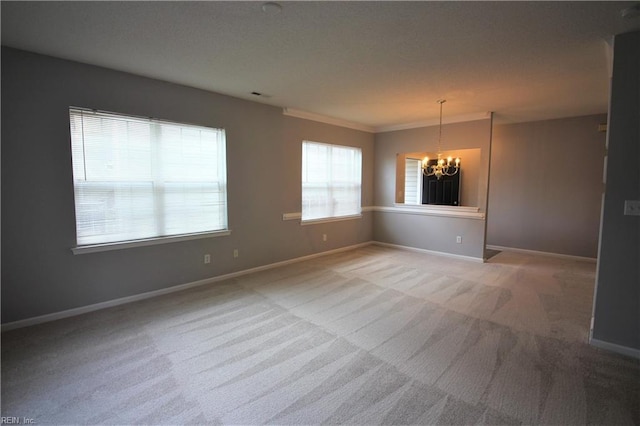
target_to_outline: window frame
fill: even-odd
[[[363,175],[362,158],[362,148],[353,146],[333,144],[308,140],[303,140],[301,145],[302,149],[301,161],[302,165],[301,174],[301,204],[300,223],[303,225],[355,219],[362,217],[362,179]],[[330,168],[334,168],[335,163],[330,160],[334,157],[333,150],[349,150],[356,154],[358,162],[355,168],[357,172],[357,208],[352,211],[345,214],[336,214],[335,207],[336,203],[334,198],[333,207],[329,207],[331,215],[325,216],[313,216],[309,218],[305,218],[305,182],[309,183],[305,178],[305,169],[308,165],[308,162],[305,166],[305,145],[314,145],[328,148],[329,155],[328,162],[331,161]],[[330,195],[333,195],[335,191],[340,189],[340,184],[333,180],[325,181],[320,184],[325,185]],[[342,189],[347,189],[354,183],[346,180],[342,182]],[[356,203],[356,199],[351,202]]]
[[[70,140],[73,181],[74,216],[76,246],[71,249],[74,254],[81,254],[207,238],[229,235],[231,233],[228,223],[228,199],[226,137],[225,129],[187,123],[144,117],[122,113],[70,106],[69,111]],[[161,150],[157,145],[161,139],[158,135],[163,131],[171,132],[175,126],[180,132],[194,130],[210,132],[215,141],[212,152],[215,159],[215,175],[207,177],[201,175],[192,180],[183,175],[178,178],[165,174],[158,177],[156,170],[143,178],[130,178],[126,173],[131,169],[125,169],[124,174],[116,174],[105,180],[85,180],[83,185],[78,183],[86,179],[85,137],[84,128],[74,133],[72,122],[75,116],[80,115],[83,123],[85,113],[98,117],[135,123],[139,122],[143,126],[149,126],[148,147],[140,161],[154,163],[158,161],[166,162],[168,157],[159,158],[157,154]],[[114,191],[118,190],[120,179],[125,179],[130,187],[149,185],[159,187],[146,195],[153,207],[153,213],[147,216],[146,220],[153,222],[148,226],[153,232],[139,237],[90,242],[90,236],[79,237],[81,225],[77,217],[84,212],[78,208],[81,187],[90,188],[104,185]],[[217,207],[221,213],[211,229],[194,230],[194,232],[173,232],[168,228],[164,228],[164,222],[177,212],[166,211],[167,205],[158,206],[158,197],[165,202],[172,193],[171,186],[217,185],[218,202]],[[180,136],[178,142],[180,149],[184,149],[184,138]],[[84,174],[78,173],[80,177],[76,176],[77,167],[85,167]],[[82,144],[82,157],[76,152],[78,144]],[[184,170],[186,164],[182,163],[177,170]],[[101,235],[118,235],[112,231]],[[105,133],[98,137],[105,137],[111,134]],[[130,220],[125,213],[125,223]],[[83,137],[82,141],[78,142],[77,137]],[[104,149],[98,142],[98,149]],[[197,223],[193,228],[198,229]]]
[[[410,157],[405,157],[405,180],[404,191],[403,204],[412,205],[422,205],[422,191],[423,181],[422,177],[423,175],[421,166],[422,160]],[[411,169],[408,166],[409,162],[414,162],[417,166],[417,180],[416,185],[411,187],[411,192],[415,195],[416,199],[416,203],[407,203],[407,190],[408,186],[407,177],[408,173],[406,172]],[[411,170],[415,169],[412,166]]]

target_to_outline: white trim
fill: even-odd
[[[408,214],[430,216],[436,216],[462,218],[481,220],[485,220],[485,214],[476,207],[469,207],[463,206],[457,207],[453,206],[411,205],[398,204],[392,207],[390,206],[373,206],[372,211],[401,214]]]
[[[375,133],[376,129],[372,127],[365,125],[344,120],[319,114],[304,111],[285,107],[283,110],[283,115],[298,118],[319,122],[362,131],[371,133]]]
[[[302,215],[302,213],[300,212],[296,212],[292,213],[284,213],[282,219],[284,221],[293,220],[297,220],[301,219]]]
[[[597,259],[595,258],[586,257],[547,252],[516,248],[506,247],[494,245],[486,245],[487,249],[502,251],[516,252],[525,254],[538,255],[570,260],[582,261],[586,262],[595,263]]]
[[[281,216],[283,221],[296,220],[301,220],[302,216],[302,212],[293,212],[289,213],[285,213]],[[360,209],[362,213],[370,212],[374,210],[373,206],[364,206]],[[326,221],[328,222],[335,221],[330,219],[335,219],[344,220],[340,217],[336,218],[319,219],[316,221]],[[343,217],[347,219],[356,217],[355,215],[351,216]],[[361,217],[361,215],[357,215],[357,217]],[[313,221],[305,221],[308,222],[315,222]]]
[[[485,259],[469,256],[455,254],[443,252],[400,245],[375,241],[372,244],[377,245],[384,246],[403,250],[416,252],[420,253],[452,258],[479,263],[485,263]]]
[[[244,270],[191,282],[170,287],[134,295],[76,308],[66,310],[25,319],[7,323],[1,325],[2,332],[61,319],[72,317],[99,310],[172,293],[225,280],[249,274],[279,267],[324,256],[351,250],[370,245],[374,242],[371,241],[317,253]]]
[[[308,225],[312,225],[326,223],[341,221],[357,219],[363,218],[361,214],[353,214],[355,215],[350,215],[334,217],[323,218],[307,220],[301,220],[301,225],[305,226]]]
[[[74,255],[79,255],[107,251],[124,249],[177,242],[216,237],[227,236],[231,234],[231,230],[223,230],[221,231],[217,231],[183,235],[162,237],[153,238],[130,241],[80,246],[71,248]]]
[[[449,213],[457,213],[461,212],[472,213],[476,213],[480,211],[479,207],[471,206],[456,206],[444,205],[422,204],[413,204],[395,203],[393,207],[402,208],[415,208],[426,211],[431,211]]]
[[[53,321],[76,316],[100,310],[159,296],[211,283],[218,280],[215,278],[209,278],[188,283],[134,295],[98,303],[56,312],[39,316],[2,324],[2,332]]]
[[[439,119],[433,119],[429,120],[424,120],[416,122],[395,125],[383,126],[375,128],[375,132],[378,133],[410,129],[435,126],[439,124]],[[482,112],[456,116],[450,116],[444,119],[443,120],[443,124],[448,124],[481,120],[490,118],[491,112]]]
[[[367,132],[370,133],[378,133],[434,126],[439,124],[439,119],[423,120],[409,123],[385,126],[374,127],[337,118],[324,115],[286,107],[283,110],[283,115],[298,118],[314,121]],[[491,112],[482,112],[480,113],[474,113],[443,118],[443,124],[448,124],[489,119]]]
[[[627,356],[637,359],[640,359],[640,349],[637,349],[608,342],[593,338],[590,338],[589,343],[591,345],[599,348]]]

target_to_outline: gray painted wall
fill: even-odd
[[[495,125],[493,135],[490,191],[487,230],[487,244],[593,258],[596,258],[603,184],[602,179],[606,134],[598,131],[598,124],[607,122],[606,114],[514,124]]]
[[[146,292],[372,240],[479,258],[484,256],[485,220],[413,215],[386,212],[364,213],[362,219],[306,226],[294,221],[282,221],[282,213],[300,212],[301,140],[306,139],[363,148],[363,180],[362,205],[394,206],[396,153],[435,149],[438,126],[377,134],[372,134],[282,115],[279,108],[100,68],[3,48],[2,62],[2,323],[14,321]],[[76,243],[68,127],[69,105],[88,107],[225,128],[227,132],[230,236],[76,256],[69,249]],[[489,244],[590,256],[596,232],[593,228],[593,196],[601,187],[590,180],[600,180],[603,135],[593,129],[605,116],[593,116],[495,127],[490,200],[488,215]],[[638,323],[638,292],[630,283],[638,283],[638,221],[618,214],[620,200],[640,197],[637,185],[630,190],[617,183],[608,193],[607,238],[603,238],[602,289],[596,305],[596,337],[616,342],[628,342],[628,334],[617,335],[621,321]],[[574,166],[568,180],[550,193],[568,193],[569,197],[546,198],[543,203],[562,203],[564,212],[579,199],[581,219],[568,222],[565,215],[530,215],[532,170],[516,176],[522,186],[504,186],[504,158],[546,161],[550,151],[571,157]],[[443,149],[482,148],[478,206],[485,211],[491,136],[491,119],[444,125]],[[619,162],[638,157],[637,146],[624,141],[637,140],[637,126],[617,124],[610,134]],[[618,93],[616,113],[622,116],[634,104],[637,124],[637,102]],[[620,260],[606,259],[607,251],[628,260],[637,267],[623,266],[624,274],[615,276]],[[616,312],[620,290],[627,307],[620,312],[620,318],[605,313],[613,306]],[[521,233],[532,227],[537,222],[543,239],[532,239]],[[530,221],[513,231],[524,209]],[[621,290],[609,281],[621,275],[626,283]],[[202,263],[204,252],[212,254],[212,265]],[[231,256],[235,247],[241,251],[238,260]],[[455,235],[463,235],[463,244],[455,244]],[[622,179],[610,170],[614,183]],[[328,234],[328,242],[322,242],[322,234]],[[579,169],[583,180],[575,181]],[[637,177],[622,182],[639,182]],[[525,153],[514,150],[520,145]]]
[[[403,213],[375,211],[373,237],[377,241],[481,259],[484,257],[485,234],[485,221],[481,219],[474,219],[432,216],[421,216]],[[377,133],[375,139],[375,149],[374,204],[378,206],[393,207],[395,202],[396,182],[396,157],[398,153],[424,151],[437,152],[438,126]],[[486,207],[491,137],[491,119],[443,125],[442,138],[442,151],[481,148],[478,199],[478,206],[481,212],[485,212]],[[458,235],[462,236],[462,244],[457,244],[454,239]]]
[[[10,49],[2,48],[2,323],[10,322],[146,292],[372,240],[372,213],[365,213],[362,219],[301,227],[297,221],[282,221],[282,213],[300,212],[300,186],[301,139],[309,139],[361,147],[363,151],[363,204],[373,197],[373,134],[282,116],[281,109],[195,89],[114,71]],[[68,116],[68,106],[78,106],[225,128],[227,133],[228,201],[230,236],[74,256],[69,249],[75,245],[75,226]],[[212,264],[203,264],[204,253],[212,254]],[[240,258],[233,259],[234,248],[240,249]],[[328,234],[328,242],[322,242],[321,233]]]
[[[593,337],[601,341],[640,350],[640,216],[623,216],[624,200],[640,200],[640,32],[615,36],[614,56],[608,137],[608,158],[599,255],[594,320]]]

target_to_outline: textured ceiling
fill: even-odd
[[[437,119],[439,98],[448,99],[444,107],[445,118],[471,116],[493,111],[501,122],[525,121],[606,112],[608,99],[608,44],[612,35],[640,29],[640,17],[622,18],[621,11],[636,2],[283,2],[280,13],[263,12],[261,2],[1,2],[2,44],[8,46],[138,74],[278,106],[341,119],[378,129]],[[262,97],[250,94],[256,90]]]

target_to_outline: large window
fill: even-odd
[[[70,122],[75,200],[77,239],[78,246],[130,241],[144,239],[227,230],[225,134],[223,130],[154,120],[74,108],[70,108]]]
[[[332,145],[322,143],[303,141],[302,148],[302,217],[303,221],[359,215],[361,211],[361,178],[362,156],[360,148]]]

